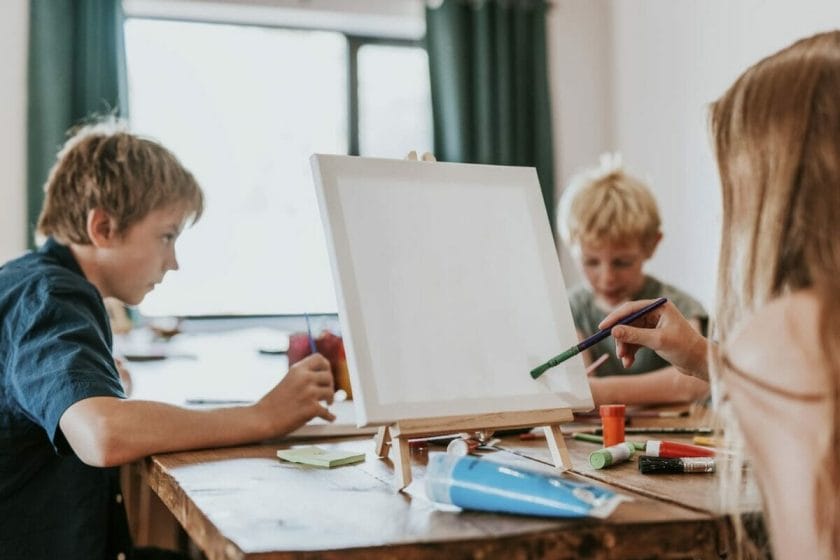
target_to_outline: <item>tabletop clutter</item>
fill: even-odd
[[[463,433],[453,436],[411,440],[412,453],[421,453],[428,458],[423,489],[427,498],[433,502],[465,509],[525,515],[569,518],[590,517],[604,519],[627,497],[599,484],[575,481],[553,469],[548,469],[536,462],[532,468],[523,461],[512,462],[490,459],[476,453],[480,451],[504,450],[496,446],[501,440],[492,438],[492,433]],[[603,445],[589,455],[589,464],[594,469],[603,469],[638,457],[639,472],[645,474],[714,473],[716,450],[710,446],[718,442],[703,436],[695,437],[695,442],[705,443],[701,445],[659,440],[633,441],[625,440],[625,405],[601,405],[602,435],[578,432],[571,435],[575,439]],[[348,460],[325,461],[330,454],[343,457],[340,451],[326,452],[317,448],[305,448],[298,450],[282,450],[277,453],[280,458],[323,467],[332,467],[365,460],[363,454]],[[446,452],[428,453],[429,443],[446,446]],[[521,439],[529,439],[535,432],[520,434]]]
[[[483,446],[473,438],[451,441],[447,453],[430,454],[426,475],[426,493],[431,500],[470,509],[529,515],[564,517],[608,517],[625,497],[601,486],[571,481],[559,474],[552,474],[518,465],[510,465],[469,455]],[[593,469],[601,469],[630,460],[638,453],[644,453],[639,459],[639,469],[642,474],[711,473],[715,470],[715,449],[705,446],[659,440],[637,441],[625,441],[625,405],[614,404],[600,406],[603,436],[584,433],[574,434],[575,439],[601,444],[603,448],[593,451],[588,460]],[[714,443],[705,438],[703,443]]]

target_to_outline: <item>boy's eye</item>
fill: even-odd
[[[164,234],[163,237],[162,237],[165,243],[172,243],[175,239],[175,235],[170,233],[171,234]]]

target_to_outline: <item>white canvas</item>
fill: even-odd
[[[338,306],[359,425],[383,424],[405,419],[559,408],[592,409],[592,400],[580,355],[532,380],[529,371],[578,341],[536,174],[534,168],[422,162],[325,155],[313,155],[311,161],[336,287]]]

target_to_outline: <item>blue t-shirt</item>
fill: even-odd
[[[112,338],[106,311],[98,290],[86,279],[70,250],[51,239],[39,250],[0,266],[0,424],[0,559],[114,559],[121,552],[131,558],[131,545],[119,486],[118,469],[90,467],[79,460],[61,432],[59,420],[68,407],[81,400],[96,396],[125,397],[111,353]]]

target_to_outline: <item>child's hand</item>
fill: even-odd
[[[314,417],[319,417],[331,422],[336,419],[322,403],[332,404],[334,395],[333,378],[329,363],[321,354],[312,354],[293,365],[283,379],[255,405],[260,415],[269,422],[270,437],[288,433],[300,427]]]
[[[708,340],[700,334],[670,301],[639,318],[631,325],[618,325],[611,331],[616,344],[616,352],[625,367],[629,367],[634,363],[636,353],[640,347],[648,347],[683,373],[708,380]],[[607,328],[622,318],[652,303],[655,300],[641,300],[623,304],[612,312],[599,324],[599,328]]]

